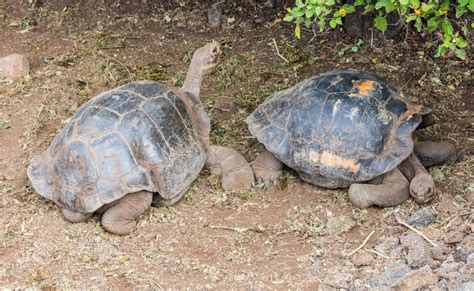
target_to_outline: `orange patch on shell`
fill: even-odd
[[[370,80],[364,80],[366,81],[362,81],[355,84],[356,89],[357,88],[359,95],[363,96],[367,96],[374,87],[374,82]]]
[[[331,153],[326,151],[323,151],[321,155],[318,153],[310,151],[309,155],[309,159],[314,162],[323,164],[323,165],[335,168],[344,168],[349,170],[354,173],[355,173],[359,170],[360,166],[361,165],[357,163],[350,159],[345,158]]]

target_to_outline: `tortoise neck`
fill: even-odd
[[[188,92],[194,95],[199,98],[200,90],[201,85],[204,73],[203,67],[199,60],[195,59],[194,57],[191,61],[190,67],[189,67],[186,78],[183,84],[182,89],[183,91]]]

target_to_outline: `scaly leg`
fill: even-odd
[[[371,181],[370,184],[358,184],[360,183],[352,184],[349,188],[349,198],[358,208],[366,208],[373,205],[383,207],[391,207],[404,203],[409,197],[409,183],[398,168],[395,169]]]
[[[266,149],[261,153],[259,154],[252,164],[252,168],[254,172],[256,179],[258,183],[263,183],[268,186],[271,183],[275,183],[283,173],[283,163],[276,158],[272,153]]]
[[[242,155],[234,149],[218,146],[211,145],[209,149],[205,167],[211,171],[211,173],[221,176],[223,189],[227,191],[236,190],[246,190],[250,188],[254,182],[254,175],[250,166]]]
[[[87,220],[88,218],[92,216],[92,213],[85,213],[87,214],[72,211],[65,208],[62,208],[61,211],[64,217],[68,222],[75,223],[83,222]]]
[[[430,201],[434,194],[435,190],[435,184],[433,179],[423,166],[417,156],[413,152],[408,158],[399,165],[399,168],[410,182],[410,195],[414,198],[416,202],[421,203],[426,203]]]
[[[419,160],[424,167],[428,167],[440,164],[447,162],[454,161],[456,157],[456,153],[454,145],[448,142],[443,141],[439,142],[427,141],[415,141],[414,151]]]
[[[150,207],[153,193],[146,191],[142,191],[128,194],[116,202],[104,212],[102,219],[102,224],[105,229],[110,232],[119,235],[126,235],[131,233],[135,229],[136,223],[135,219],[139,217],[143,213]]]

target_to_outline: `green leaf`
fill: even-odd
[[[435,16],[433,17],[432,17],[427,21],[427,25],[428,29],[430,32],[434,32],[438,27],[438,22],[439,22],[437,17]]]
[[[292,15],[286,15],[283,20],[286,22],[290,22],[294,19]]]
[[[410,22],[414,20],[418,17],[416,14],[410,14],[406,16],[406,22]]]
[[[352,5],[356,6],[360,6],[365,4],[364,0],[355,0],[354,4]]]
[[[301,37],[301,29],[299,25],[298,24],[295,28],[295,34],[298,39],[302,38]]]
[[[418,18],[416,18],[415,22],[415,26],[418,32],[421,32],[422,30],[422,20],[419,16]]]
[[[419,0],[410,0],[411,5],[413,9],[419,8],[420,4]]]
[[[326,23],[326,22],[325,18],[319,18],[317,22],[321,33],[322,31],[323,33]]]
[[[466,6],[469,2],[469,0],[458,0],[459,5],[457,6]]]
[[[341,7],[347,12],[345,13],[353,13],[355,11],[355,7],[351,5],[347,4],[345,4]]]
[[[448,20],[444,20],[442,24],[442,28],[445,35],[447,34],[451,36],[453,33],[453,28],[451,24]]]
[[[310,0],[310,3],[314,5],[318,4],[317,3],[317,0]]]
[[[388,24],[386,18],[383,16],[378,15],[374,20],[374,26],[379,30],[383,32],[387,29]]]
[[[400,4],[403,5],[408,5],[409,1],[410,0],[400,0]]]
[[[318,17],[320,15],[322,11],[322,7],[320,6],[316,6],[314,10],[315,10],[315,13]]]
[[[331,19],[329,23],[330,27],[334,29],[337,25],[337,23],[336,18],[332,18],[334,19]]]
[[[311,27],[312,21],[311,19],[307,18],[304,22],[306,27],[309,28]]]
[[[309,9],[307,10],[306,11],[306,15],[305,13],[306,18],[310,18],[315,14],[315,10],[313,9]]]
[[[457,18],[461,17],[467,10],[466,7],[459,6],[456,8],[455,17]]]
[[[464,49],[457,49],[455,52],[457,57],[464,60],[466,57],[466,53]]]
[[[461,37],[459,35],[456,39],[456,43],[455,41],[456,46],[460,48],[464,48],[464,47],[468,46],[468,42]]]

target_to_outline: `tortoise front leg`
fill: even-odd
[[[416,139],[414,146],[414,151],[419,160],[424,167],[429,167],[447,162],[454,161],[456,158],[456,151],[454,145],[448,142],[444,141],[439,142],[427,141],[417,141]]]
[[[415,153],[412,153],[406,160],[401,163],[399,167],[400,169],[410,182],[410,195],[414,198],[416,202],[421,203],[425,203],[429,202],[432,198],[434,194],[435,190],[435,184],[433,179],[423,166],[418,158]]]
[[[104,212],[102,219],[102,224],[105,229],[110,232],[119,235],[126,235],[131,233],[135,229],[136,223],[135,219],[137,218],[149,208],[151,204],[153,193],[146,191],[137,192],[128,194],[117,201],[109,208]]]
[[[88,218],[92,216],[92,213],[81,213],[72,211],[65,208],[61,208],[61,212],[66,220],[69,222],[73,223],[77,223],[86,221]]]
[[[223,189],[227,191],[234,190],[246,190],[250,188],[254,182],[254,176],[251,167],[242,155],[234,149],[211,145],[208,151],[207,158],[205,167],[211,171],[211,173],[221,176],[222,184]]]
[[[409,188],[410,184],[402,173],[397,167],[395,169],[371,181],[370,184],[361,184],[357,183],[353,184],[349,187],[349,198],[358,208],[366,208],[373,205],[383,207],[390,207],[399,205],[406,201],[409,197]]]
[[[276,182],[283,173],[283,163],[275,157],[272,153],[266,149],[261,153],[259,154],[252,164],[252,168],[254,172],[257,182],[266,184],[267,185]]]

